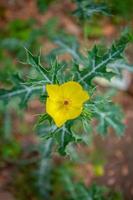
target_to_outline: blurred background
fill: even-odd
[[[114,101],[121,104],[125,114],[126,134],[121,138],[117,138],[112,131],[107,138],[103,139],[99,136],[90,134],[87,148],[79,144],[76,153],[71,146],[72,159],[60,157],[57,152],[52,154],[52,161],[47,155],[47,146],[38,136],[40,129],[37,133],[34,128],[35,123],[39,114],[44,112],[44,106],[39,100],[35,99],[29,103],[28,108],[24,110],[19,108],[17,99],[11,102],[5,108],[0,101],[0,200],[79,200],[86,200],[86,193],[90,195],[90,199],[98,200],[111,199],[109,200],[133,199],[133,126],[133,75],[129,73],[124,72],[125,81],[117,85],[113,84],[118,90],[114,98]],[[76,16],[72,14],[76,7],[76,1],[67,0],[0,0],[0,88],[7,88],[11,86],[11,79],[12,75],[18,72],[22,75],[27,76],[35,72],[28,66],[23,64],[26,59],[24,48],[25,47],[33,53],[37,53],[41,50],[42,55],[46,55],[56,46],[53,40],[56,36],[61,37],[65,35],[72,37],[76,37],[81,47],[81,51],[90,47],[95,43],[100,42],[105,45],[109,45],[113,40],[117,38],[125,27],[132,27],[133,23],[133,0],[109,0],[105,1],[111,9],[112,16],[94,16],[89,20],[80,21]],[[129,62],[133,63],[133,46],[130,44],[126,52]],[[71,58],[67,54],[60,56],[60,59],[69,59]]]

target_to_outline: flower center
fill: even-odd
[[[64,105],[68,105],[69,103],[69,101],[68,100],[64,100]]]

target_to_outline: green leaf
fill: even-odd
[[[103,51],[100,45],[94,45],[94,46],[91,51],[88,52],[87,56],[85,56],[80,53],[78,43],[74,40],[67,40],[63,38],[55,40],[56,44],[60,46],[59,47],[53,50],[50,54],[56,53],[56,55],[65,53],[65,52],[70,54],[74,60],[71,71],[73,78],[80,83],[81,83],[85,86],[88,85],[92,85],[92,80],[96,77],[101,77],[105,78],[109,80],[114,76],[118,76],[118,71],[120,74],[123,68],[124,68],[132,72],[132,68],[131,68],[125,63],[124,58],[124,51],[129,42],[132,41],[132,37],[130,33],[131,32],[127,30],[125,31],[124,31],[119,40],[115,41],[111,46],[111,47]],[[120,60],[124,63],[123,67],[116,67],[119,65],[115,65],[116,68],[112,67],[112,63],[119,61]]]
[[[50,67],[50,72],[52,83],[58,84],[59,83],[66,82],[62,80],[64,80],[64,73],[66,66],[66,64],[64,63],[59,62],[56,58],[51,62]]]
[[[2,89],[0,89],[0,100],[1,100],[5,103],[11,102],[12,98],[19,97],[20,101],[20,105],[21,107],[25,107],[27,103],[31,96],[37,94],[41,94],[45,88],[43,87],[45,86],[31,86],[23,84],[21,84],[17,86],[12,88],[13,89],[8,90]]]
[[[126,63],[128,62],[123,59],[119,59],[121,60],[117,60],[111,63],[109,63],[108,68],[110,68],[114,70],[116,74],[121,75],[121,70],[125,69],[126,70],[133,73],[133,65]]]
[[[58,143],[59,147],[58,150],[60,154],[64,156],[65,154],[66,156],[66,152],[65,149],[66,151],[66,147],[70,142],[74,142],[75,141],[75,137],[71,134],[73,133],[69,131],[63,126],[64,127],[58,130],[57,131],[55,134],[55,138]]]
[[[100,97],[97,97],[88,104],[86,106],[86,110],[87,108],[89,112],[91,108],[91,110],[94,116],[98,121],[97,130],[97,132],[103,136],[107,135],[108,133],[109,127],[113,128],[118,136],[122,136],[124,132],[125,128],[123,121],[124,115],[121,109],[118,105],[116,105],[109,101],[109,99],[108,99],[103,96],[102,97],[98,96]]]
[[[104,3],[95,3],[95,1],[89,0],[76,0],[77,7],[75,11],[73,11],[73,14],[79,18],[80,20],[84,20],[89,19],[94,15],[97,14],[110,15],[110,11],[106,4]]]
[[[54,39],[55,45],[56,43],[59,47],[55,49],[50,52],[50,55],[58,55],[66,53],[69,53],[76,62],[81,63],[82,61],[81,56],[82,58],[82,56],[79,51],[79,43],[78,43],[76,38],[74,37],[69,38],[68,35],[63,37],[58,38],[58,37]]]
[[[97,112],[96,113],[99,120],[99,124],[97,128],[97,131],[102,134],[106,134],[107,133],[107,129],[108,127],[112,127],[115,131],[117,135],[118,136],[122,136],[124,132],[125,128],[124,124],[123,123],[123,114],[120,109],[119,106],[116,106],[112,104],[108,104],[110,105],[106,105],[103,110],[97,110]]]
[[[112,70],[111,72],[106,69],[108,69],[108,65],[113,62],[120,59],[123,59],[123,53],[128,43],[130,42],[131,38],[130,33],[124,33],[119,40],[114,43],[103,55],[100,55],[99,51],[98,46],[95,45],[92,49],[88,54],[88,66],[85,66],[85,69],[82,70],[80,76],[81,74],[81,79],[78,81],[82,83],[84,81],[91,82],[91,81],[93,78],[98,76],[103,77],[108,79],[112,78],[115,74]]]
[[[42,67],[41,63],[40,62],[40,55],[34,56],[32,54],[29,50],[26,49],[27,57],[27,64],[32,65],[30,66],[35,67],[35,69],[39,72],[42,77],[47,83],[51,83],[51,81],[48,76],[48,70],[46,68]]]
[[[36,126],[40,125],[41,124],[46,121],[46,120],[51,121],[51,120],[50,116],[46,113],[40,115],[38,120],[36,124]]]

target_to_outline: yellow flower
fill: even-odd
[[[87,92],[83,90],[81,85],[78,83],[73,81],[69,81],[61,85],[54,84],[50,84],[46,85],[46,89],[48,93],[49,97],[47,98],[46,105],[46,112],[54,119],[55,123],[57,126],[58,127],[62,126],[67,120],[73,119],[77,117],[81,114],[82,110],[83,103],[89,99],[89,96]]]

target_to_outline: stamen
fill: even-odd
[[[64,102],[64,105],[68,105],[69,103],[66,99]]]

